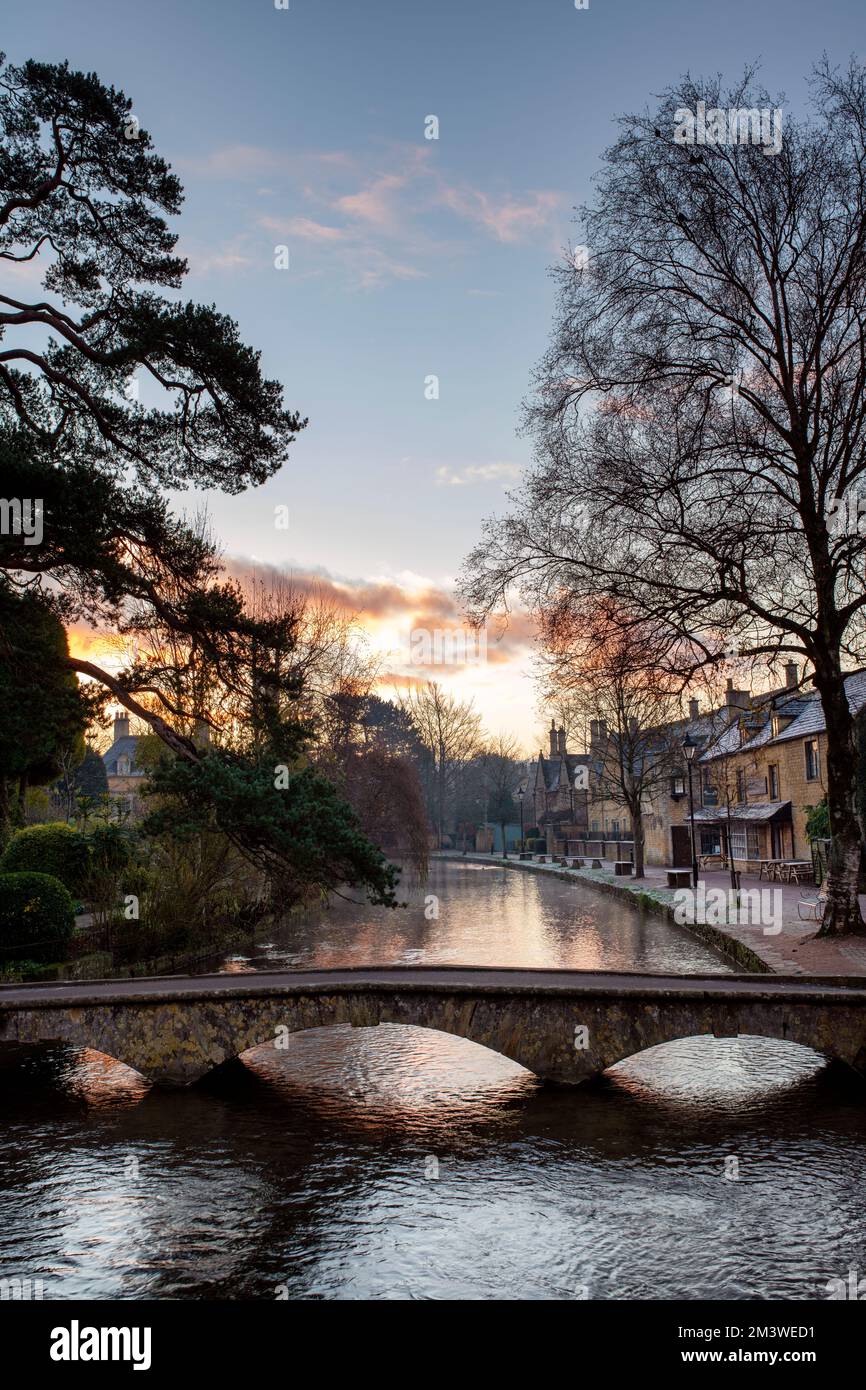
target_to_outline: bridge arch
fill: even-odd
[[[54,1039],[92,1048],[116,1058],[154,1082],[185,1087],[245,1051],[282,1036],[337,1024],[371,1028],[383,1023],[413,1025],[468,1039],[522,1066],[545,1080],[575,1085],[651,1047],[704,1033],[722,1037],[750,1035],[798,1043],[866,1074],[866,989],[857,982],[784,981],[776,977],[655,977],[551,971],[486,970],[471,967],[386,968],[134,982],[40,988],[0,987],[0,1040],[30,1042]]]

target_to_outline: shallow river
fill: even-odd
[[[59,1048],[5,1061],[0,1070],[0,1279],[42,1280],[44,1298],[165,1298],[610,1299],[653,1298],[825,1299],[827,1281],[866,1269],[866,1087],[805,1049],[772,1040],[695,1038],[669,1044],[614,1066],[599,1082],[575,1091],[548,1089],[515,1064],[462,1039],[384,1024],[376,1029],[335,1028],[296,1035],[286,1052],[263,1046],[204,1086],[179,1094],[153,1092],[131,1071],[98,1054]],[[587,889],[497,867],[439,863],[398,913],[346,904],[298,919],[229,968],[398,963],[458,963],[722,973],[730,966],[687,934]]]

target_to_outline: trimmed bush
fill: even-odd
[[[526,838],[526,851],[532,853],[547,853],[547,843],[545,838]]]
[[[73,894],[80,895],[85,891],[90,864],[90,856],[86,838],[72,827],[62,822],[56,822],[26,827],[16,832],[8,843],[0,861],[0,873],[33,873],[49,875],[57,879]]]
[[[65,957],[67,944],[74,930],[74,905],[70,893],[56,877],[43,873],[0,873],[0,967],[17,960],[54,961]]]

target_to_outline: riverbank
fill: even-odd
[[[730,921],[727,905],[722,910],[723,921],[719,925],[677,922],[674,913],[674,890],[666,888],[666,868],[648,865],[642,881],[617,878],[607,869],[573,868],[555,864],[483,854],[448,851],[435,854],[433,858],[504,866],[512,870],[551,875],[562,880],[580,881],[642,909],[663,916],[723,953],[743,971],[791,975],[866,976],[866,941],[860,938],[816,938],[816,923],[800,920],[796,909],[802,891],[794,885],[769,884],[743,875],[742,889],[777,890],[781,913],[780,930],[767,934],[760,926]],[[710,869],[700,876],[708,891],[715,888],[727,892],[730,885],[726,871]]]

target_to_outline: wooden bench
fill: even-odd
[[[800,884],[802,882],[814,881],[814,869],[811,861],[787,861],[782,864],[780,876],[784,882]]]
[[[783,861],[779,859],[768,859],[759,861],[759,880],[764,879],[766,873],[767,882],[776,879],[781,879],[781,870],[783,865]]]

